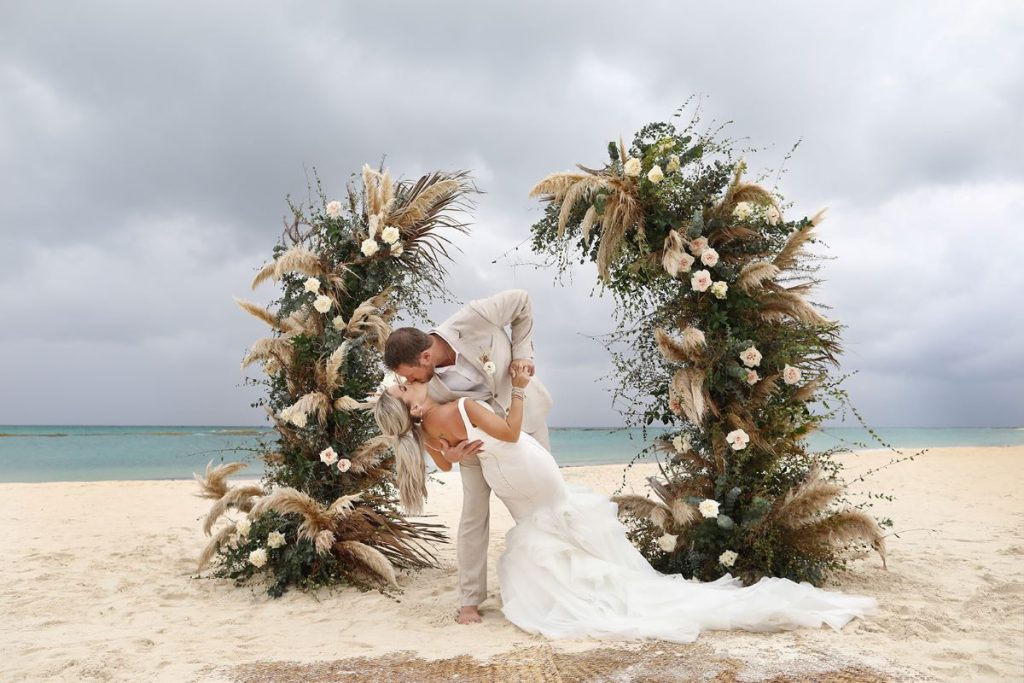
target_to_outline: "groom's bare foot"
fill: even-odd
[[[482,617],[477,607],[475,606],[462,606],[457,617],[457,622],[460,624],[482,623]]]

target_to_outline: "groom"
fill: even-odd
[[[461,397],[487,401],[499,416],[504,416],[511,404],[511,368],[534,375],[532,332],[533,324],[529,295],[523,290],[507,290],[487,298],[471,301],[429,333],[408,327],[393,330],[385,345],[384,362],[387,367],[410,382],[427,382],[430,397],[437,402],[449,402]],[[489,532],[490,488],[484,479],[477,454],[483,443],[479,441],[465,441],[454,445],[442,444],[442,450],[426,447],[450,461],[459,462],[464,496],[457,543],[457,556],[461,605],[457,621],[464,624],[481,622],[478,605],[486,598],[487,560]],[[553,400],[545,387],[536,378],[527,385],[522,428],[550,450],[546,418]],[[510,326],[511,336],[504,329]]]

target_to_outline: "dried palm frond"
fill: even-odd
[[[261,320],[273,328],[281,332],[287,332],[291,330],[290,326],[267,309],[237,297],[233,297],[236,304],[241,308],[255,317]]]
[[[770,280],[776,277],[780,272],[778,267],[772,263],[760,261],[749,263],[742,268],[736,282],[736,286],[744,292],[748,292],[754,288],[762,285],[766,280]]]
[[[787,291],[776,291],[762,295],[759,300],[759,314],[762,319],[769,320],[777,320],[787,316],[805,323],[819,325],[828,323],[827,319],[819,313],[800,295]]]
[[[227,477],[240,471],[248,466],[246,463],[238,462],[226,463],[212,468],[212,460],[206,465],[205,476],[193,473],[194,477],[201,489],[197,496],[217,500],[223,497],[230,487],[226,481]]]
[[[347,495],[337,498],[328,508],[328,514],[338,517],[343,518],[354,509],[354,504],[362,500],[363,492]]]
[[[393,447],[394,440],[391,436],[381,435],[370,439],[365,442],[352,454],[350,459],[352,463],[351,469],[355,472],[359,473],[364,472],[374,466],[382,459],[381,456]]]
[[[823,479],[821,469],[815,466],[800,484],[792,488],[785,496],[778,500],[769,515],[772,522],[787,528],[794,529],[810,524],[821,517],[829,506],[842,491],[842,486],[837,482]]]
[[[751,391],[751,397],[748,405],[759,406],[768,400],[777,388],[780,375],[776,373],[760,379],[753,387]]]
[[[323,506],[307,494],[290,487],[285,487],[276,490],[268,495],[258,500],[252,509],[251,516],[257,517],[269,511],[273,511],[282,514],[296,514],[304,518],[299,528],[299,536],[315,542],[317,536],[322,530],[334,530],[334,514],[329,514]]]
[[[537,183],[529,192],[529,198],[539,197],[547,201],[560,202],[569,190],[579,183],[586,181],[595,176],[590,173],[584,173],[572,171],[552,173]]]
[[[796,548],[807,551],[812,551],[821,546],[830,546],[836,548],[844,548],[859,542],[868,544],[880,555],[884,569],[887,565],[886,548],[883,533],[877,522],[871,515],[859,510],[843,510],[790,532],[788,540]]]
[[[670,386],[670,401],[674,399],[679,404],[682,415],[698,428],[702,428],[702,424],[706,409],[705,399],[703,390],[704,374],[701,370],[688,366],[677,371],[673,377]]]
[[[758,232],[745,226],[730,226],[713,231],[707,236],[710,244],[717,248],[734,241],[745,241],[752,240],[760,236]]]
[[[250,512],[253,504],[252,499],[260,497],[265,494],[263,488],[258,485],[245,485],[229,489],[211,508],[204,519],[203,530],[206,535],[210,535],[212,529],[216,521],[226,512],[229,507],[233,506],[243,512]]]
[[[374,574],[383,579],[393,586],[398,586],[397,578],[393,566],[380,551],[368,545],[355,541],[343,541],[334,545],[337,552],[347,554],[359,562]]]
[[[207,544],[198,559],[197,565],[197,571],[201,571],[208,565],[210,561],[217,552],[220,546],[226,542],[236,530],[233,524],[222,528]]]
[[[458,180],[450,179],[440,179],[432,184],[424,187],[414,196],[407,198],[407,202],[404,206],[396,208],[392,213],[390,221],[392,225],[399,228],[400,232],[407,228],[412,226],[428,217],[433,206],[445,197],[461,190],[461,185]]]
[[[581,223],[581,233],[585,241],[589,240],[589,237],[592,230],[599,222],[599,216],[595,207],[591,205],[586,212]]]
[[[329,529],[323,529],[315,534],[313,540],[316,551],[320,555],[325,555],[330,552],[336,541],[335,533]]]

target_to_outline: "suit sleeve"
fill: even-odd
[[[534,348],[532,340],[533,319],[530,299],[528,293],[520,288],[504,291],[487,298],[472,301],[469,306],[480,315],[499,328],[511,327],[512,356],[514,360],[525,359],[534,360]]]

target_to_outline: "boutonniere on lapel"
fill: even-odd
[[[484,370],[490,375],[494,375],[496,371],[496,366],[494,362],[490,360],[489,356],[486,354],[484,354],[479,357],[479,360],[482,365]]]

